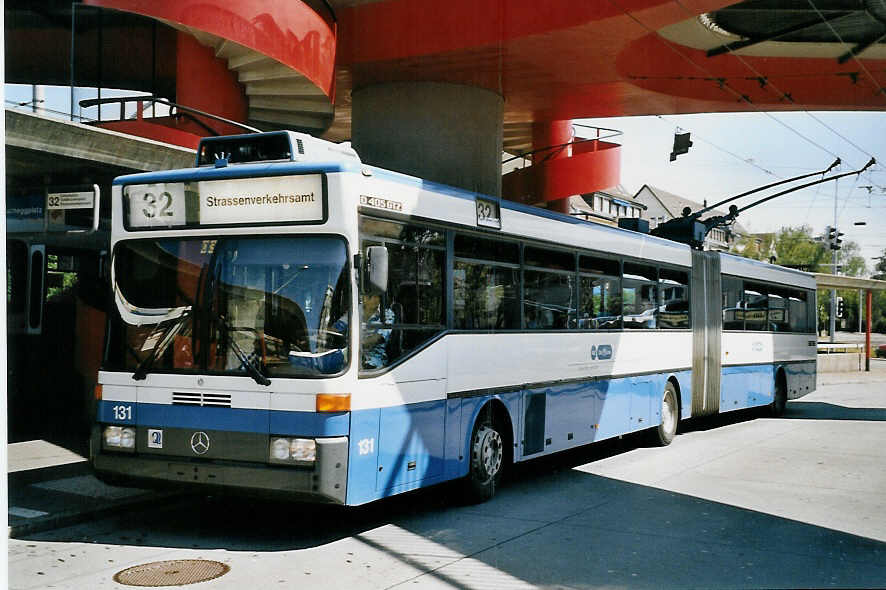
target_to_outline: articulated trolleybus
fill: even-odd
[[[473,500],[490,498],[510,464],[644,429],[658,445],[671,443],[681,419],[759,406],[781,413],[786,403],[815,389],[815,282],[810,275],[565,216],[363,165],[353,149],[289,131],[203,139],[194,169],[121,176],[113,183],[113,300],[90,455],[97,474],[110,482],[170,484],[284,494],[310,501],[355,505],[458,478]]]

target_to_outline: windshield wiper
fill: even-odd
[[[227,333],[231,348],[241,363],[241,365],[258,384],[267,386],[272,383],[250,359],[239,346],[234,339],[233,334],[237,329],[231,326],[225,317],[219,313],[214,313],[215,318],[221,323]]]
[[[160,341],[154,348],[151,354],[142,361],[138,366],[132,376],[132,380],[144,380],[148,372],[156,360],[167,348],[177,334],[181,331],[192,312],[192,307],[188,306],[171,326],[166,329]]]

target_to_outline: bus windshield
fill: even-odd
[[[113,264],[115,304],[107,363],[108,370],[134,371],[137,380],[149,372],[196,372],[249,375],[261,383],[272,377],[312,377],[339,374],[348,364],[350,281],[344,240],[332,237],[221,237],[214,239],[177,238],[120,242],[116,250]]]

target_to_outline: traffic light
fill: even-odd
[[[842,241],[841,237],[845,234],[843,232],[839,232],[836,227],[827,226],[826,231],[826,242],[831,250],[840,250],[842,247]]]
[[[845,310],[844,301],[843,297],[837,297],[836,304],[836,318],[843,318]]]
[[[670,161],[675,161],[677,156],[688,153],[689,148],[693,145],[692,141],[690,139],[690,133],[688,132],[680,133],[679,131],[675,133],[673,147],[670,157]]]

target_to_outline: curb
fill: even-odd
[[[69,510],[35,518],[16,525],[8,525],[8,538],[21,537],[54,529],[77,524],[97,518],[103,518],[121,512],[128,508],[139,508],[157,501],[182,496],[183,492],[150,492],[132,498],[110,501],[105,505],[94,509],[82,510]]]

